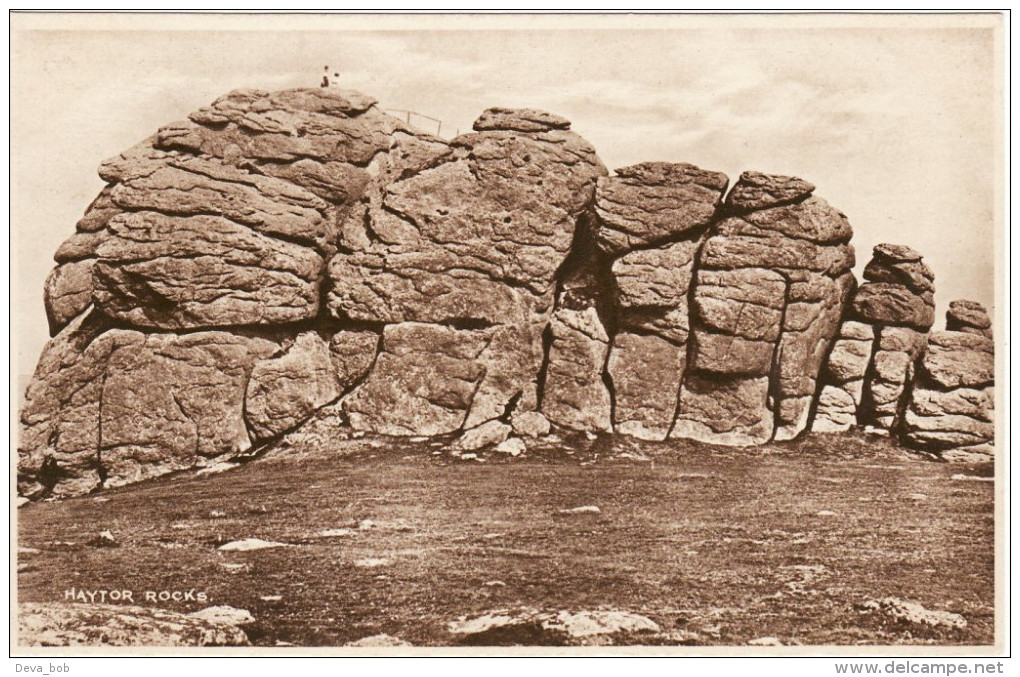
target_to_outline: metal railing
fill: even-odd
[[[397,117],[403,117],[408,125],[412,124],[412,119],[422,118],[436,124],[435,136],[441,136],[442,122],[441,120],[427,115],[421,114],[415,111],[403,109],[385,109],[385,113],[394,115]],[[418,127],[423,127],[419,124],[414,125]]]

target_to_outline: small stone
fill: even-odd
[[[496,452],[508,454],[515,457],[525,453],[527,448],[525,443],[519,438],[513,437],[515,438],[509,438],[498,444],[495,450]]]
[[[329,529],[320,531],[315,533],[314,536],[318,538],[328,538],[348,536],[354,533],[354,530],[347,528],[337,528],[335,529]]]
[[[879,613],[893,620],[906,625],[924,626],[954,630],[961,630],[967,627],[967,621],[963,616],[946,611],[930,610],[915,602],[909,602],[893,597],[869,600],[857,607],[863,613]]]
[[[361,568],[374,568],[388,565],[392,563],[392,560],[385,558],[362,558],[354,561],[354,566]]]
[[[19,508],[31,502],[27,497],[21,496],[19,495],[16,500],[16,506]]]
[[[352,642],[346,643],[344,647],[404,647],[413,646],[412,644],[402,639],[385,634],[379,634],[362,638]]]
[[[282,600],[282,595],[265,595],[260,597],[261,601],[273,602]]]
[[[491,580],[483,583],[483,587],[506,587],[506,583],[500,580]]]
[[[972,475],[960,474],[955,474],[951,476],[951,480],[956,481],[971,481],[990,482],[994,482],[995,477],[985,477]]]
[[[219,547],[218,550],[223,551],[248,551],[281,547],[291,547],[291,544],[270,541],[254,538],[240,540],[230,542]]]
[[[837,513],[833,512],[835,511],[826,510],[821,510],[816,513],[817,516],[827,517],[830,516],[836,516]]]
[[[549,421],[542,413],[534,411],[514,412],[511,418],[511,423],[514,433],[527,437],[542,437],[548,435],[552,426]]]
[[[110,530],[104,530],[95,537],[89,540],[86,544],[95,547],[120,547]]]
[[[771,637],[761,637],[750,640],[746,643],[750,646],[785,646],[778,638],[769,636]]]
[[[249,624],[256,621],[249,611],[224,605],[204,608],[188,615],[191,617],[207,621],[219,625],[226,625],[239,626]]]
[[[479,426],[466,431],[455,443],[457,449],[465,451],[475,451],[486,447],[500,444],[507,439],[511,431],[511,425],[496,420],[484,423]]]
[[[926,501],[928,497],[926,494],[920,493],[911,493],[906,496],[907,499],[913,501],[917,502]]]
[[[569,515],[576,514],[599,514],[601,511],[599,507],[594,505],[587,505],[568,509],[564,509],[558,510],[559,514]]]

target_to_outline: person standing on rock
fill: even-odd
[[[327,64],[324,68],[324,74],[320,86],[321,88],[325,88],[338,85],[339,76],[339,72],[334,72],[332,78],[330,78],[329,73],[329,67]]]

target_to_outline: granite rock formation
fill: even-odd
[[[927,336],[934,319],[934,276],[917,252],[905,246],[879,244],[857,287],[850,222],[800,178],[745,171],[729,191],[726,175],[682,163],[648,162],[607,172],[593,148],[560,116],[529,109],[492,108],[482,113],[471,131],[448,141],[419,131],[380,111],[371,97],[331,88],[277,92],[236,90],[99,166],[106,185],[55,255],[57,265],[45,283],[44,298],[52,336],[40,359],[20,416],[19,489],[25,496],[70,495],[195,467],[259,448],[326,408],[354,432],[405,436],[459,436],[453,447],[466,449],[566,431],[741,445],[793,439],[808,430],[839,433],[855,425],[879,426],[915,445],[942,451],[991,442],[991,321],[979,303],[951,303],[946,331]]]

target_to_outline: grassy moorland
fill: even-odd
[[[639,641],[655,644],[731,645],[770,635],[787,644],[993,643],[993,484],[952,478],[953,474],[991,475],[991,467],[941,464],[862,435],[810,436],[796,442],[743,450],[679,442],[652,444],[622,438],[570,439],[513,458],[489,452],[477,460],[458,460],[437,443],[382,439],[338,440],[321,421],[285,438],[261,458],[220,474],[184,474],[75,499],[27,505],[19,510],[19,546],[40,551],[19,557],[20,601],[60,601],[68,588],[136,591],[193,590],[206,592],[209,602],[159,602],[163,608],[189,612],[212,603],[245,608],[257,619],[246,631],[255,645],[333,646],[383,632],[419,645],[447,645],[465,641],[448,630],[448,622],[498,609],[622,609],[652,618],[663,632]],[[859,610],[862,602],[890,596],[964,616],[964,629],[905,626]],[[282,542],[292,546],[245,552],[221,552],[217,546],[246,537]],[[119,547],[93,547],[87,543],[103,530],[111,530]],[[581,506],[598,506],[598,512],[560,513]]]

